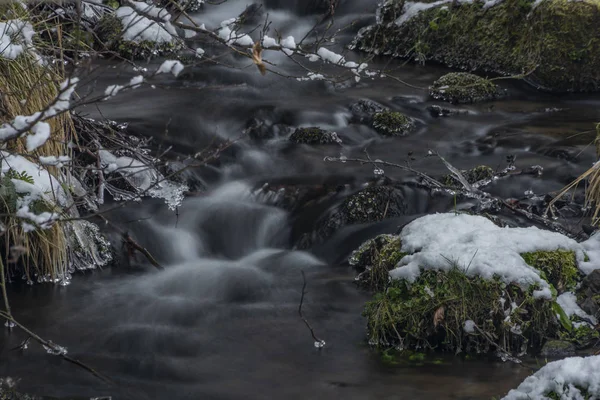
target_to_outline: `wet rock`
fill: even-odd
[[[309,127],[307,128],[297,128],[292,134],[289,139],[291,141],[298,144],[310,144],[308,145],[324,144],[341,143],[341,139],[338,137],[337,133],[324,130],[318,127]]]
[[[426,108],[429,113],[433,118],[446,117],[452,116],[455,115],[466,114],[469,112],[465,110],[456,110],[443,107],[436,105],[431,105]]]
[[[405,0],[391,0],[385,2],[377,11],[376,24],[361,29],[351,47],[376,54],[383,54],[403,58],[409,57],[421,62],[432,60],[453,67],[471,71],[478,70],[488,71],[506,75],[518,75],[527,72],[526,81],[534,86],[556,91],[596,91],[600,89],[600,29],[600,10],[596,2],[555,0],[538,2],[515,0],[505,0],[489,7],[483,6],[481,2],[461,2],[456,6],[451,6],[452,1],[440,1],[414,14],[406,15]]]
[[[600,318],[600,270],[598,269],[593,271],[583,279],[581,286],[577,292],[578,303],[583,310],[589,314],[598,318]]]
[[[487,181],[491,180],[494,176],[494,170],[490,167],[485,165],[481,165],[468,170],[461,170],[460,172],[468,182],[468,183],[473,184],[483,181]],[[447,186],[451,187],[462,188],[462,184],[458,180],[453,174],[447,174],[440,178],[440,182]]]
[[[333,208],[328,214],[318,220],[313,229],[312,232],[304,234],[297,243],[298,248],[307,248],[317,243],[321,243],[336,231],[342,227],[347,225],[377,222],[389,218],[405,215],[408,207],[404,199],[404,194],[400,187],[391,184],[387,185],[369,187],[351,195],[345,199],[342,203]]]
[[[362,99],[355,103],[350,106],[350,111],[352,114],[351,122],[358,123],[371,124],[373,120],[373,116],[377,113],[387,110],[387,108],[375,102],[370,100]]]
[[[439,78],[430,88],[430,97],[456,104],[472,103],[493,100],[504,95],[498,86],[494,84],[490,81],[473,74],[460,72],[458,73],[450,73]]]
[[[377,132],[384,136],[400,136],[405,135],[415,128],[415,122],[409,117],[397,111],[383,111],[375,114],[373,116],[372,126]]]
[[[576,346],[572,343],[567,341],[557,340],[548,340],[544,345],[541,350],[540,355],[546,357],[566,357],[575,355],[576,351]]]

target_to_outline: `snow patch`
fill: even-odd
[[[396,268],[389,273],[393,279],[405,279],[410,282],[414,282],[420,274],[422,268],[440,270],[448,270],[455,266],[464,269],[466,275],[492,279],[496,276],[506,283],[515,283],[524,289],[536,284],[541,290],[534,291],[535,298],[552,299],[549,284],[539,276],[539,272],[525,263],[520,254],[533,251],[564,249],[574,251],[579,262],[584,258],[583,247],[575,241],[561,234],[542,230],[534,227],[524,228],[500,228],[484,217],[463,214],[446,213],[424,216],[406,225],[401,232],[402,251],[411,254],[402,258]]]
[[[584,399],[583,393],[581,393],[580,389],[586,390],[594,399],[600,397],[600,356],[591,356],[589,357],[573,357],[558,361],[548,363],[542,368],[534,374],[525,379],[517,388],[510,391],[502,400],[548,399],[546,395],[552,392],[556,393],[561,400],[577,400]]]
[[[589,321],[594,327],[599,323],[595,317],[588,314],[578,306],[577,299],[574,293],[570,292],[566,292],[557,297],[557,303],[563,310],[568,317],[577,316],[586,321]]]

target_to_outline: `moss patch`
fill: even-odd
[[[435,99],[449,102],[454,104],[465,103],[472,103],[492,100],[504,95],[499,87],[490,81],[470,73],[459,72],[457,73],[450,73],[439,78],[430,88],[430,96]]]
[[[415,125],[412,119],[399,112],[386,110],[387,111],[378,112],[373,115],[372,125],[375,130],[382,135],[387,136],[394,136],[405,135],[413,129]]]
[[[384,234],[367,241],[350,256],[349,263],[360,272],[356,279],[360,285],[371,290],[382,290],[388,285],[389,279],[389,271],[394,268],[398,263],[406,254],[400,251],[401,245],[399,236]]]
[[[453,6],[447,4],[426,10],[399,26],[393,22],[402,14],[404,0],[389,1],[385,12],[380,13],[378,24],[361,30],[354,44],[357,49],[423,61],[434,60],[455,67],[467,70],[484,70],[506,75],[527,74],[526,80],[538,86],[558,91],[594,91],[600,88],[600,1],[590,0],[577,2],[565,0],[545,0],[533,9],[533,0],[506,0],[488,9],[483,9],[483,2]]]
[[[331,132],[322,129],[318,127],[309,127],[307,128],[297,128],[292,134],[289,139],[291,141],[295,143],[302,144],[308,144],[313,145],[317,144],[321,144],[342,143],[338,136],[335,132]]]
[[[577,264],[575,253],[573,251],[559,250],[550,251],[539,251],[531,253],[525,253],[521,255],[527,264],[542,272],[545,279],[556,288],[559,292],[570,291],[574,289],[580,277],[580,273]]]
[[[403,280],[392,281],[388,287],[374,296],[373,300],[367,303],[364,313],[368,320],[368,335],[370,344],[381,347],[396,346],[408,350],[431,349],[455,352],[479,353],[499,350],[509,353],[519,353],[529,348],[539,348],[546,337],[554,334],[558,328],[550,302],[532,297],[533,287],[525,291],[514,285],[507,285],[498,279],[490,280],[467,277],[461,269],[454,268],[446,272],[431,270],[423,271],[417,280],[411,284]],[[465,330],[465,322],[469,320],[476,324],[471,333]]]

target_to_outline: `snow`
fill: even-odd
[[[204,55],[205,53],[204,49],[200,48],[197,48],[196,51],[196,56],[200,57]]]
[[[68,156],[42,156],[38,157],[39,160],[41,165],[45,165],[52,166],[62,167],[64,163],[67,163],[71,161],[71,158]]]
[[[126,6],[117,9],[115,15],[119,18],[124,29],[123,35],[123,39],[139,43],[145,41],[160,43],[169,43],[173,42],[174,38],[177,34],[173,26],[167,20],[163,23],[158,23],[140,14],[130,7]],[[156,12],[150,9],[149,16]],[[136,8],[139,12],[142,6],[136,6]],[[144,3],[145,7],[151,7]]]
[[[21,224],[26,233],[39,228],[45,229],[51,226],[59,217],[58,213],[43,212],[39,214],[33,213],[30,209],[31,202],[35,200],[44,200],[48,202],[62,206],[67,206],[67,201],[68,197],[59,183],[56,178],[42,167],[32,162],[21,156],[15,155],[2,151],[0,164],[3,177],[11,169],[18,173],[23,173],[32,178],[33,184],[21,179],[11,179],[17,193],[22,194],[17,200],[17,210],[15,215],[23,220]]]
[[[557,303],[563,310],[568,317],[577,316],[586,321],[591,323],[594,326],[599,323],[595,317],[588,314],[578,306],[577,299],[574,293],[570,292],[566,292],[557,297]]]
[[[104,95],[107,97],[112,97],[118,94],[122,89],[127,88],[122,85],[118,85],[109,85],[105,90]],[[132,89],[138,88],[144,81],[144,77],[141,75],[137,75],[130,80],[127,86]]]
[[[463,327],[465,332],[468,333],[472,333],[475,331],[475,327],[476,325],[474,321],[470,320],[466,320]]]
[[[591,273],[594,269],[600,269],[600,233],[596,233],[590,237],[587,241],[583,242],[582,245],[587,256],[589,260],[580,262],[579,265],[580,270],[587,275]]]
[[[396,268],[389,273],[393,279],[405,279],[412,283],[420,274],[422,268],[441,270],[448,270],[455,266],[462,268],[468,276],[478,276],[489,280],[496,276],[506,283],[514,283],[524,288],[535,285],[542,289],[533,293],[535,297],[548,299],[552,297],[548,283],[540,277],[538,271],[526,264],[520,254],[533,251],[563,249],[575,251],[578,262],[584,259],[583,247],[575,241],[558,233],[541,230],[535,227],[523,228],[500,228],[484,217],[451,213],[428,215],[415,220],[404,227],[400,234],[403,252],[411,253],[400,261]]]
[[[30,135],[26,139],[26,150],[30,152],[40,147],[47,141],[50,136],[50,126],[45,120],[69,109],[70,103],[70,98],[78,82],[78,78],[70,78],[60,84],[60,92],[56,99],[42,112],[37,112],[29,116],[16,116],[12,122],[0,125],[0,140],[5,141],[13,138],[23,132],[29,131]]]
[[[278,45],[276,39],[272,38],[267,35],[266,34],[263,38],[262,46],[266,48],[273,47],[277,47]]]
[[[317,53],[319,57],[325,61],[327,61],[334,64],[339,64],[345,61],[343,56],[339,54],[333,52],[323,47],[322,47],[318,49]]]
[[[162,73],[172,73],[176,78],[179,74],[184,68],[183,64],[180,61],[176,60],[165,60],[161,65],[156,72],[157,74]]]
[[[289,36],[287,37],[281,41],[281,46],[288,49],[292,49],[292,50],[296,49],[296,45],[295,40],[293,36]]]
[[[591,356],[589,357],[572,357],[557,361],[551,362],[547,364],[533,375],[526,378],[517,388],[510,391],[502,400],[514,400],[547,399],[546,395],[552,392],[556,393],[561,400],[576,400],[585,399],[579,388],[587,391],[591,398],[598,398],[600,392],[600,356]]]
[[[4,22],[0,22],[0,57],[8,59],[15,59],[24,52],[27,51],[29,46],[32,46],[32,38],[35,33],[31,24],[27,22],[17,19],[13,19]]]

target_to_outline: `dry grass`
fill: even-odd
[[[30,115],[44,109],[55,100],[59,92],[58,86],[65,78],[65,73],[59,63],[52,65],[41,65],[32,55],[22,55],[14,60],[0,59],[0,123],[11,122],[17,115]],[[24,274],[27,280],[36,281],[36,276],[45,277],[55,280],[65,276],[67,265],[67,240],[62,224],[58,222],[48,229],[25,232],[21,225],[21,220],[11,216],[4,216],[1,221],[6,228],[4,235],[5,241],[3,253],[8,267],[13,270],[17,269]],[[39,156],[58,155],[70,155],[67,143],[76,140],[74,126],[69,113],[64,113],[47,121],[51,128],[51,139],[33,153],[27,153],[24,138],[6,143],[6,148],[10,151],[27,156],[33,160]],[[29,19],[26,11],[14,4],[3,5],[2,17]],[[48,168],[48,173],[56,176],[61,181],[56,168]],[[47,208],[56,208],[56,207],[46,203]],[[39,31],[40,26],[34,26],[35,31]]]
[[[577,188],[582,181],[585,185],[585,199],[584,208],[586,209],[593,210],[592,215],[592,224],[597,226],[600,222],[600,162],[597,162],[575,180],[564,188],[561,191],[549,204],[548,209],[551,211],[554,204],[560,199],[572,190]],[[600,123],[596,125],[597,135],[595,141],[595,145],[598,158],[600,159]]]

